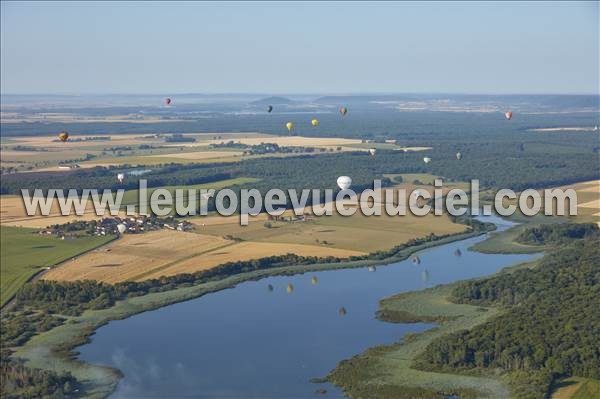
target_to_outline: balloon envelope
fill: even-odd
[[[313,276],[311,279],[311,284],[314,285],[318,284],[318,280],[316,276]]]
[[[348,111],[346,107],[341,107],[340,110],[341,115],[344,116],[346,115]]]
[[[286,125],[286,127],[290,133],[293,130],[294,126],[295,125],[291,122],[287,122]]]
[[[459,152],[456,153],[456,158],[457,160],[461,160],[462,156],[463,155]]]
[[[340,176],[339,178],[338,176],[337,183],[338,187],[342,190],[345,190],[350,188],[352,181],[352,180],[350,177],[346,176]]]
[[[126,231],[126,227],[124,223],[123,225],[122,223],[117,225],[117,229],[120,234],[122,234]]]
[[[286,289],[287,293],[292,293],[294,290],[294,286],[292,284],[288,284],[288,285]]]
[[[373,156],[375,155],[377,150],[375,148],[371,148],[370,150],[369,148],[369,153],[372,157]]]
[[[425,157],[424,156],[423,161],[427,164],[431,162],[431,158],[429,157]]]
[[[319,125],[319,121],[316,119],[312,119],[311,124],[313,125],[311,126],[317,127]]]
[[[272,104],[271,106],[270,104],[267,109],[267,110],[269,113],[272,112],[273,108]]]
[[[69,134],[65,131],[63,131],[58,134],[58,138],[63,142],[64,142],[69,138]]]
[[[513,119],[512,118],[513,113],[510,111],[506,112],[505,111],[505,115],[504,113],[506,119],[509,120]]]
[[[170,105],[172,101],[171,98],[166,98],[165,100],[165,104],[168,105]]]
[[[117,179],[121,184],[123,181],[125,176],[124,173],[118,173],[117,175]]]

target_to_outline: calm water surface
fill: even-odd
[[[79,347],[80,359],[92,363],[112,366],[122,370],[124,376],[111,398],[331,398],[342,396],[340,391],[329,384],[312,384],[308,379],[326,375],[341,360],[357,354],[372,346],[396,342],[407,333],[429,329],[432,324],[390,324],[374,318],[379,299],[399,292],[417,290],[443,283],[491,274],[506,266],[532,259],[536,255],[494,255],[471,252],[468,248],[485,237],[478,237],[419,252],[421,264],[416,266],[409,260],[370,270],[365,268],[317,272],[287,277],[272,277],[240,284],[236,287],[111,323],[97,330],[90,344]],[[506,229],[510,223],[489,216],[486,220],[498,223],[500,229]],[[327,395],[315,395],[317,388],[326,388]],[[293,293],[287,293],[288,284],[293,284]],[[345,315],[339,314],[342,307],[347,311]],[[463,253],[459,256],[455,253],[458,248]]]

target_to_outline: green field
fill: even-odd
[[[168,186],[149,188],[147,198],[149,199],[153,192],[159,188],[168,190],[173,195],[175,194],[175,190],[179,189],[183,189],[185,198],[187,199],[188,188],[197,190],[206,189],[214,189],[216,190],[237,185],[256,182],[260,180],[260,179],[244,177],[237,178],[229,179],[208,183],[185,186]],[[123,206],[130,204],[138,204],[139,196],[139,190],[128,190],[123,194],[122,205]]]
[[[1,226],[0,231],[1,242],[0,261],[1,266],[0,271],[0,300],[3,307],[24,283],[40,270],[45,267],[49,267],[111,241],[115,237],[85,237],[68,240],[62,240],[54,236],[39,236],[36,229]]]

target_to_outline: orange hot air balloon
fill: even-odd
[[[347,114],[348,110],[346,107],[341,107],[339,111],[342,116],[345,116]]]
[[[69,137],[69,136],[68,132],[64,131],[63,131],[58,134],[58,138],[63,142],[66,142]]]
[[[166,98],[165,101],[165,103],[167,106],[171,104],[172,101],[171,98]]]
[[[507,120],[511,120],[512,118],[513,113],[510,111],[507,112],[506,111],[504,115]]]

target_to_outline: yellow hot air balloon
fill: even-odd
[[[294,286],[292,284],[288,284],[288,286],[286,288],[287,293],[291,293],[290,294],[294,291]]]
[[[313,125],[311,126],[317,127],[319,125],[319,121],[316,119],[312,119],[311,124]]]
[[[313,276],[311,279],[311,283],[312,285],[316,285],[318,284],[318,280],[316,276]]]
[[[65,131],[63,131],[58,134],[58,138],[63,142],[67,141],[69,134]]]
[[[294,124],[291,122],[287,122],[286,125],[286,127],[290,133],[291,133],[294,128]]]

